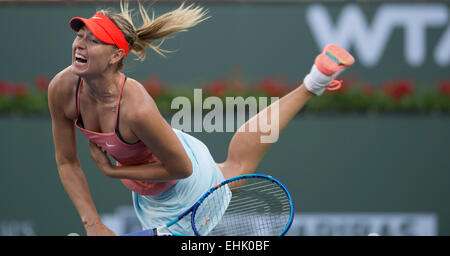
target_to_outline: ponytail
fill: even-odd
[[[119,28],[123,33],[130,46],[131,51],[138,56],[138,59],[142,61],[146,59],[146,46],[163,56],[171,51],[162,49],[161,46],[164,41],[169,35],[186,30],[209,18],[210,17],[205,17],[207,12],[201,7],[196,7],[192,4],[185,7],[184,3],[177,9],[155,18],[154,12],[151,18],[149,16],[146,9],[139,2],[139,12],[142,20],[142,24],[138,29],[134,26],[128,3],[127,1],[121,1],[120,5],[121,9],[120,14],[110,12],[103,10],[99,11],[112,20]],[[161,40],[160,44],[155,45],[151,43]]]
[[[164,57],[164,53],[170,52],[160,48],[161,44],[168,35],[184,31],[207,19],[209,17],[204,17],[206,13],[201,7],[195,7],[191,4],[185,8],[183,3],[178,9],[164,14],[156,18],[150,18],[142,5],[139,5],[139,9],[143,22],[142,26],[136,30],[137,38],[132,48],[133,51],[138,55],[139,59],[144,60],[146,55],[146,51],[145,46],[147,46]],[[158,40],[164,40],[158,45],[152,45],[153,42]]]

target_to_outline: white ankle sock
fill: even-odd
[[[327,76],[323,74],[316,68],[315,64],[314,64],[311,69],[310,73],[305,77],[304,82],[306,89],[311,92],[318,96],[320,96],[325,90],[328,85],[329,87],[329,85],[333,78],[333,76]]]

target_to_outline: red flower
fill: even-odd
[[[152,75],[143,82],[143,85],[147,92],[153,97],[157,97],[161,96],[164,92],[165,91],[164,86],[159,76],[155,75]]]
[[[0,95],[9,95],[18,97],[21,96],[26,96],[29,92],[27,86],[23,83],[14,84],[10,82],[6,81],[0,81]]]
[[[246,85],[246,84],[243,79],[243,70],[241,66],[236,64],[231,67],[230,74],[230,76],[228,80],[228,86],[227,84],[228,90],[229,90],[239,95],[243,93],[245,89]]]
[[[450,80],[442,80],[444,81],[440,81],[438,85],[438,89],[440,93],[446,95],[446,96],[450,96]]]
[[[244,82],[240,80],[234,80],[232,79],[228,81],[228,85],[229,89],[227,90],[230,90],[236,93],[237,94],[242,94],[244,91],[246,86],[245,82]]]
[[[369,83],[365,83],[362,85],[361,92],[364,96],[373,96],[375,93],[375,89],[373,85]]]
[[[219,97],[224,96],[228,89],[228,83],[226,79],[220,79],[206,84],[205,88],[206,92],[210,95],[217,96]]]
[[[16,96],[17,97],[22,97],[27,95],[28,93],[28,89],[25,84],[21,83],[15,85],[11,88],[12,90],[12,94]]]
[[[358,77],[355,73],[352,73],[350,74],[339,77],[338,77],[334,80],[341,80],[342,82],[342,86],[339,90],[335,91],[338,93],[342,93],[344,94],[348,92],[358,84],[360,83],[360,81]]]
[[[398,79],[398,80],[386,82],[383,86],[384,93],[389,97],[390,97],[396,101],[399,101],[405,97],[413,94],[414,90],[414,86],[412,82],[408,80],[404,79]]]
[[[258,84],[257,87],[261,89],[271,97],[280,97],[286,94],[287,90],[288,90],[286,85],[285,84],[280,82],[280,81],[270,77],[265,77],[267,78],[263,78]]]
[[[35,80],[35,84],[37,89],[42,92],[43,92],[47,91],[49,83],[49,81],[48,77],[44,76],[37,76]]]
[[[7,95],[11,93],[11,87],[12,87],[11,83],[8,83],[10,82],[0,80],[0,95]]]

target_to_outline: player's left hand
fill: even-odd
[[[100,147],[95,144],[96,143],[89,142],[90,153],[92,158],[101,171],[107,176],[110,177],[113,166],[110,160],[107,155],[107,152],[105,151]]]

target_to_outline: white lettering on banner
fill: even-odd
[[[318,4],[314,4],[307,9],[306,16],[307,21],[320,50],[327,44],[334,43],[346,48],[350,48],[353,44],[357,56],[363,66],[372,67],[377,65],[385,49],[393,29],[399,27],[404,29],[404,51],[406,62],[413,67],[417,67],[422,65],[426,56],[426,28],[441,27],[447,24],[448,16],[448,11],[445,4],[384,4],[379,7],[375,14],[371,25],[368,24],[364,14],[359,6],[354,4],[349,4],[344,7],[334,26],[327,10],[323,5]],[[434,55],[436,63],[441,66],[445,66],[449,64],[449,58],[450,46],[449,42],[448,28],[447,31],[438,44]]]
[[[450,25],[449,25],[444,33],[437,46],[434,53],[434,57],[436,61],[436,63],[440,66],[446,66],[450,64]]]
[[[0,224],[0,236],[31,236],[35,235],[34,224],[33,222],[28,220],[24,221],[21,221],[13,220],[11,221],[1,221]]]
[[[438,235],[437,231],[438,219],[436,215],[432,213],[314,213],[306,214],[300,213],[295,215],[293,223],[287,235],[318,236],[367,236],[368,234],[375,233],[384,236],[433,236]]]
[[[434,213],[335,213],[301,213],[299,212],[294,214],[294,219],[291,227],[286,235],[295,236],[301,235],[304,236],[328,236],[332,235],[341,236],[366,236],[371,233],[376,233],[385,236],[433,236],[438,235],[438,216]],[[120,206],[111,214],[101,214],[102,222],[117,234],[124,234],[141,230],[141,228],[132,206]],[[256,226],[249,226],[248,229],[259,228]]]

